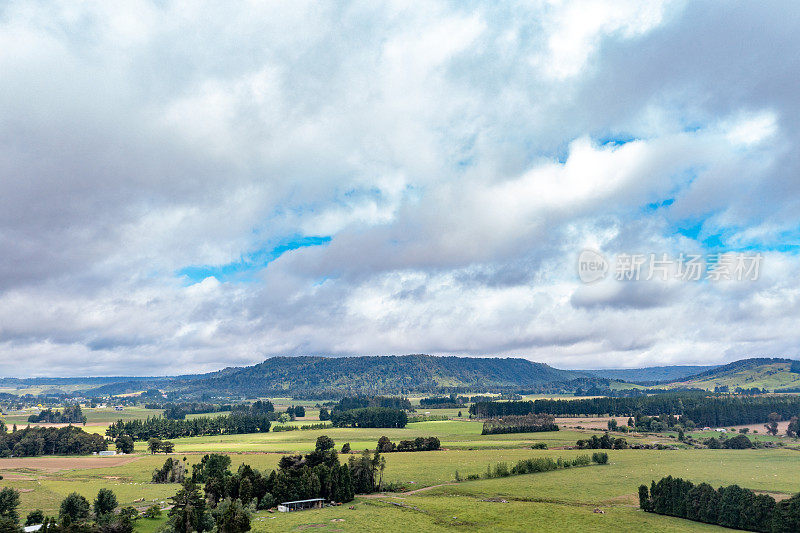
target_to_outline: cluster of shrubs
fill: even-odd
[[[148,450],[152,454],[162,452],[166,454],[171,454],[174,450],[174,444],[170,441],[163,441],[156,437],[148,439]]]
[[[441,450],[440,440],[434,436],[425,438],[423,437],[418,437],[413,440],[402,440],[397,444],[393,443],[388,437],[382,436],[378,442],[377,450],[382,453],[401,452],[426,451]]]
[[[601,464],[607,464],[608,462],[608,454],[604,452],[594,452],[592,456],[592,460],[594,463]]]
[[[293,425],[277,425],[272,427],[272,432],[280,432],[300,430],[317,430],[330,428],[332,424],[320,423],[315,424]]]
[[[645,511],[743,530],[771,533],[793,532],[800,531],[800,493],[779,503],[769,495],[757,494],[750,490],[734,485],[717,489],[706,483],[696,485],[689,481],[668,476],[658,482],[652,481],[649,491],[647,485],[640,485],[639,490],[640,508]]]
[[[703,440],[702,443],[709,448],[714,449],[749,449],[754,447],[753,443],[745,434],[739,434],[735,436],[727,439],[711,437]]]
[[[185,464],[186,458],[182,462],[172,458],[167,458],[162,468],[154,470],[152,477],[152,483],[183,483],[186,476],[186,466]]]
[[[622,437],[615,438],[606,433],[601,438],[594,435],[589,439],[581,439],[576,442],[577,449],[627,449],[628,445],[626,439]]]
[[[512,415],[486,420],[483,425],[482,435],[535,432],[558,431],[554,416],[540,413],[541,414],[517,415]]]
[[[291,406],[286,410],[286,414],[293,420],[299,417],[305,417],[306,414],[305,409],[301,404],[296,406]]]

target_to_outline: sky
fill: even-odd
[[[409,354],[521,357],[566,369],[721,363],[753,356],[800,357],[800,97],[800,10],[795,2],[620,1],[444,2],[278,2],[204,3],[161,1],[0,2],[0,376],[169,375],[258,363],[269,356]],[[757,280],[719,280],[615,279],[618,258],[650,253],[672,257],[726,253],[760,257]],[[607,276],[593,283],[582,282],[577,267],[580,252],[591,249],[609,262]]]

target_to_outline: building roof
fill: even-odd
[[[323,498],[315,498],[311,499],[293,501],[283,502],[280,505],[294,504],[299,503],[304,503],[311,502],[324,501],[327,499]]]

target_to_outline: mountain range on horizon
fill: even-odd
[[[229,367],[209,373],[158,377],[2,378],[0,384],[4,387],[42,385],[57,391],[69,383],[71,392],[80,391],[88,395],[107,395],[128,394],[154,389],[189,396],[313,396],[367,394],[391,394],[499,391],[552,391],[575,380],[584,382],[582,386],[609,386],[613,382],[618,389],[647,387],[712,389],[719,387],[778,390],[800,387],[800,362],[782,358],[751,358],[715,366],[680,365],[622,369],[565,370],[519,358],[483,358],[415,354],[398,356],[323,357],[319,356],[273,357],[251,366]]]

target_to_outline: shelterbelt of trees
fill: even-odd
[[[717,489],[706,483],[695,485],[689,481],[669,476],[657,482],[653,481],[649,490],[646,485],[640,485],[639,490],[640,508],[645,511],[687,519],[737,529],[769,533],[790,533],[800,531],[800,494],[779,502],[769,495],[757,494],[750,490],[734,485]]]
[[[486,420],[483,425],[482,435],[499,434],[536,432],[557,431],[560,430],[552,415],[540,413],[520,416],[514,415],[505,416],[502,419],[498,418]]]
[[[332,411],[330,415],[333,426],[338,427],[383,428],[404,428],[409,420],[404,410],[385,407],[365,407],[342,411],[336,410]]]
[[[88,433],[79,428],[70,426],[61,428],[47,427],[31,427],[6,433],[4,429],[0,434],[0,457],[6,457],[10,456],[21,457],[47,455],[80,455],[107,450],[107,444],[104,438],[100,435]]]
[[[271,426],[271,416],[267,414],[238,412],[227,415],[221,415],[213,417],[199,417],[189,420],[173,420],[161,417],[149,417],[145,420],[133,420],[127,421],[119,420],[108,427],[105,434],[113,439],[126,435],[136,440],[148,440],[152,438],[171,439],[183,437],[206,436],[224,434],[238,434],[268,432]]]
[[[469,410],[470,414],[480,418],[493,418],[511,415],[525,415],[535,413],[546,413],[556,416],[589,415],[634,416],[657,416],[663,414],[679,415],[699,426],[725,426],[758,423],[767,421],[771,413],[776,413],[784,420],[800,414],[800,396],[777,395],[773,396],[712,396],[693,393],[668,393],[650,396],[633,398],[612,398],[608,397],[570,400],[544,400],[505,402],[478,402],[472,405]]]

